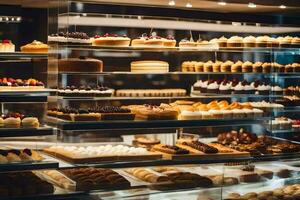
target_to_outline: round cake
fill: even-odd
[[[43,43],[39,41],[34,40],[32,43],[22,46],[21,47],[21,52],[28,53],[48,53],[49,47],[48,45]]]
[[[152,61],[148,60],[150,61],[137,61],[131,62],[131,72],[169,72],[169,64],[167,62],[161,61]]]
[[[78,58],[74,58],[64,59],[60,59],[58,62],[58,67],[60,72],[102,72],[103,68],[103,63],[101,60],[93,59],[82,57]]]
[[[104,34],[106,35],[100,36],[96,35],[92,41],[93,46],[106,46],[123,47],[128,47],[130,44],[131,39],[125,35],[121,36],[115,34],[109,35],[111,34]]]

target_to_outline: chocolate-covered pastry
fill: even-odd
[[[160,144],[156,144],[158,145],[154,145],[152,149],[156,151],[158,151],[169,154],[189,154],[189,151],[176,146],[166,145]]]
[[[184,141],[186,142],[182,142],[182,144],[193,148],[197,150],[201,151],[205,153],[218,153],[218,149],[217,149],[206,144],[199,141]]]

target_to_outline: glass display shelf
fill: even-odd
[[[196,99],[194,100],[198,99],[217,98],[215,97],[222,98],[271,98],[279,98],[284,96],[282,95],[268,95],[242,94],[235,94],[229,95],[231,94],[226,95],[222,94],[216,94],[212,95],[197,95],[185,96],[181,96],[175,97],[177,96],[165,97],[118,97],[114,96],[110,97],[75,97],[57,96],[52,96],[58,100],[75,101],[90,101],[92,100],[97,101],[104,100],[102,101],[111,100],[160,100],[166,100],[171,99],[169,100],[184,99],[191,99],[189,100]]]
[[[63,75],[74,75],[79,76],[77,75],[84,76],[89,76],[96,75],[100,76],[117,75],[261,75],[265,77],[271,78],[280,76],[281,77],[287,78],[292,77],[299,78],[300,74],[300,72],[274,72],[266,73],[246,72],[183,72],[179,71],[167,72],[140,72],[120,71],[115,71],[111,72],[49,72],[46,74]]]
[[[42,161],[35,161],[29,162],[31,161],[25,162],[16,162],[4,163],[0,163],[0,170],[1,172],[18,171],[38,170],[45,169],[56,169],[59,167],[59,163],[57,161],[49,160],[46,160]]]
[[[0,52],[0,60],[8,58],[9,59],[24,59],[41,58],[48,58],[49,53],[31,53],[15,52]]]
[[[54,133],[54,128],[47,126],[42,126],[38,128],[22,128],[24,127],[16,128],[12,128],[0,127],[0,137],[14,137],[31,136],[40,136],[53,135]]]
[[[56,90],[52,89],[31,90],[23,90],[25,89],[19,90],[6,90],[0,89],[0,102],[47,102],[47,97],[52,94],[56,92]]]
[[[86,122],[76,122],[66,121],[51,117],[47,117],[48,123],[51,124],[56,125],[58,129],[63,130],[103,130],[108,129],[112,130],[123,129],[132,129],[155,128],[174,128],[179,127],[177,128],[191,127],[212,126],[233,125],[241,125],[260,124],[264,120],[268,120],[271,118],[266,117],[251,119],[218,119],[196,120],[164,120],[142,121],[133,121],[125,120],[121,121],[121,120],[108,121]]]
[[[242,47],[230,48],[220,48],[216,46],[212,45],[203,46],[199,47],[171,47],[167,48],[155,47],[134,47],[130,46],[126,47],[101,46],[84,45],[66,44],[59,44],[58,47],[62,49],[65,49],[81,51],[95,51],[118,52],[129,52],[133,51],[146,52],[216,52],[223,53],[221,52],[228,53],[265,53],[267,54],[280,53],[296,55],[300,54],[300,49],[298,48],[264,48],[260,47],[246,48]]]

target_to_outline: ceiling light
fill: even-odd
[[[21,21],[21,17],[17,17],[16,21],[17,19],[17,21]]]
[[[175,0],[170,0],[168,3],[168,5],[173,6],[175,6],[176,3]]]
[[[256,8],[257,7],[256,4],[250,2],[248,5],[249,8]]]
[[[285,9],[288,8],[284,5],[280,5],[279,8],[281,9]]]
[[[222,6],[224,6],[228,4],[224,1],[221,1],[217,3]]]
[[[193,7],[191,3],[189,1],[186,5],[186,7],[190,8]]]
[[[82,13],[82,16],[85,17],[88,15],[86,13]]]

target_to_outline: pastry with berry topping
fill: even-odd
[[[164,38],[163,42],[163,46],[166,47],[175,47],[176,45],[176,41],[174,37],[170,35],[169,35],[165,38]]]
[[[5,78],[0,78],[0,91],[7,90],[33,90],[44,89],[44,83],[35,79],[29,78],[31,79],[26,80],[10,78],[3,77]]]
[[[163,47],[164,45],[164,41],[165,39],[161,37],[154,34],[153,35],[146,39],[145,44],[145,46],[149,46],[154,47],[152,46],[159,47]]]
[[[101,115],[100,113],[92,112],[88,111],[90,110],[84,109],[78,109],[78,111],[73,117],[74,121],[98,121],[101,119]]]
[[[145,47],[145,42],[148,38],[149,40],[149,38],[145,32],[141,37],[134,39],[131,41],[131,46],[134,47]]]
[[[106,106],[102,107],[97,107],[94,111],[101,114],[101,120],[134,120],[135,116],[135,114],[131,112],[131,110],[127,108],[123,108],[114,106]]]
[[[7,39],[3,40],[0,40],[0,52],[15,52],[15,46],[12,42],[11,40],[6,40]]]
[[[92,40],[92,45],[95,46],[119,47],[128,47],[130,44],[131,39],[125,35],[119,36],[121,35],[113,34],[109,34],[107,33],[102,36],[96,34]]]

